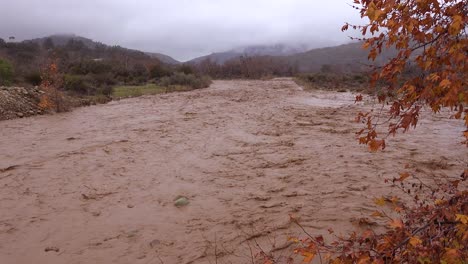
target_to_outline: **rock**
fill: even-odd
[[[44,251],[46,252],[55,251],[53,252],[58,252],[61,250],[59,248],[55,247],[46,247]]]
[[[21,118],[24,117],[24,114],[20,112],[19,112],[15,114],[17,115],[17,116]]]
[[[157,239],[153,239],[155,240],[152,240],[149,244],[151,248],[153,248],[161,244],[161,241]]]
[[[134,208],[134,205],[130,204],[128,204],[127,207],[130,208]]]
[[[271,199],[271,197],[269,196],[257,196],[253,197],[254,200],[259,201],[267,201]]]
[[[92,212],[92,215],[96,217],[97,217],[101,215],[101,212],[99,211],[95,211],[97,212]]]
[[[189,201],[187,197],[186,197],[181,196],[177,197],[174,203],[175,206],[177,207],[181,207],[185,206],[189,204]]]

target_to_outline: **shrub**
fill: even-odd
[[[187,74],[194,74],[195,72],[195,71],[192,66],[191,66],[187,64],[182,64],[184,65],[179,66],[177,70],[179,72],[181,72]]]
[[[25,77],[25,81],[30,84],[34,86],[39,86],[41,84],[42,80],[41,74],[38,72],[34,72],[27,74]]]
[[[83,95],[87,95],[91,94],[92,87],[89,81],[84,76],[76,75],[65,75],[64,77],[63,84],[63,88],[68,91]]]
[[[13,68],[11,64],[8,61],[0,59],[0,85],[10,85],[12,81],[13,77]]]
[[[101,61],[89,60],[85,60],[71,65],[70,66],[70,72],[74,74],[83,74],[83,75],[91,73],[94,74],[99,74],[108,73],[112,71],[112,65],[106,62]]]
[[[156,64],[152,66],[151,66],[149,71],[151,79],[152,78],[159,79],[171,75],[171,71],[168,68],[161,64]]]
[[[114,90],[112,86],[106,86],[99,88],[97,91],[98,94],[107,96],[108,97],[112,96]]]
[[[114,77],[111,73],[102,73],[98,74],[88,74],[88,78],[90,78],[95,85],[100,87],[105,86],[111,86],[116,84],[116,81]]]
[[[172,75],[167,77],[162,78],[158,83],[162,86],[166,86],[166,87],[175,85],[186,86],[195,89],[205,88],[209,86],[211,84],[211,80],[209,77],[205,76],[197,76],[193,74],[187,74],[179,72],[177,72]]]

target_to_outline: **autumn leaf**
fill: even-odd
[[[303,252],[303,254],[302,254],[305,258],[303,259],[303,263],[309,263],[313,261],[311,260],[313,260],[315,256],[316,255],[311,252]]]
[[[288,237],[288,241],[290,241],[294,243],[298,243],[301,241],[299,239],[294,237],[290,237],[289,239]]]
[[[342,27],[341,31],[345,31],[348,30],[349,25],[347,24],[346,24]]]
[[[418,246],[418,245],[422,244],[422,240],[417,237],[411,237],[409,241],[409,245],[410,244],[414,247]]]
[[[374,199],[374,203],[379,206],[384,206],[386,203],[386,199],[383,197],[378,198]]]
[[[355,98],[355,102],[359,102],[363,100],[363,96],[361,95],[357,95]]]
[[[456,249],[450,248],[446,248],[445,250],[445,254],[444,256],[448,262],[449,263],[454,263],[458,260],[460,255],[459,256],[459,251]]]
[[[378,140],[374,139],[369,142],[369,150],[372,152],[376,152],[380,149],[385,149],[385,141],[383,140]]]
[[[374,211],[371,216],[376,217],[383,217],[384,215],[384,214],[378,211]],[[385,200],[383,204],[384,206],[385,202]],[[381,204],[380,206],[382,206]]]
[[[444,79],[440,84],[441,87],[444,88],[450,87],[451,83],[452,84],[450,80],[446,79]]]
[[[364,255],[360,256],[357,262],[357,264],[365,264],[370,263],[370,259],[371,260],[369,256],[370,255],[365,254],[367,255]]]
[[[368,49],[370,46],[371,45],[370,42],[366,42],[362,45],[363,49]]]
[[[389,226],[394,229],[400,229],[404,227],[404,226],[403,222],[399,219],[393,219],[389,222]]]
[[[400,173],[400,179],[399,177],[398,181],[402,181],[401,182],[408,178],[409,176],[410,178],[410,174],[406,172],[402,173]]]
[[[368,239],[366,238],[370,238],[373,237],[374,233],[372,230],[366,230],[362,235],[362,237]]]
[[[450,24],[449,31],[450,35],[455,36],[459,33],[462,27],[463,22],[463,18],[459,15],[455,15],[454,17],[453,15],[453,20],[451,26]]]
[[[466,225],[468,224],[468,216],[466,215],[456,214],[456,220],[461,222],[462,223]]]
[[[382,13],[383,13],[382,10],[377,9],[377,8],[374,2],[371,2],[369,6],[368,7],[366,14],[368,18],[372,21],[377,20]]]

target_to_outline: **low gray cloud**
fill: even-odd
[[[342,33],[340,29],[344,22],[360,23],[361,19],[358,12],[349,6],[350,0],[329,0],[325,1],[311,0],[159,0],[2,0],[0,12],[0,37],[15,36],[19,39],[27,39],[59,33],[73,33],[112,45],[117,45],[147,51],[164,53],[180,60],[187,60],[195,57],[246,45],[287,43],[288,44],[304,44],[316,47],[350,42],[346,33]]]

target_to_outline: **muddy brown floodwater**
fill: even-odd
[[[311,234],[323,234],[330,227],[343,233],[352,230],[375,210],[372,199],[383,194],[390,195],[396,191],[383,184],[384,178],[392,178],[408,164],[425,174],[436,177],[459,174],[467,165],[468,150],[460,144],[463,126],[460,121],[450,120],[444,115],[425,114],[417,130],[390,140],[385,151],[373,155],[357,143],[354,133],[359,127],[353,120],[359,110],[370,108],[371,101],[356,106],[351,93],[305,92],[290,79],[276,79],[268,81],[216,81],[209,89],[122,100],[103,105],[81,108],[69,113],[0,122],[0,264],[49,263],[251,263],[251,249],[253,257],[260,248],[277,256],[291,254],[292,249],[287,242],[288,236],[302,234],[298,227],[289,222],[289,214],[294,214]],[[174,207],[174,199],[179,195],[187,197],[190,203],[181,208]]]

